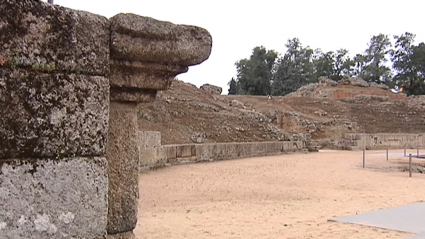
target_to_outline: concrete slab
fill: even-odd
[[[399,231],[418,234],[419,237],[412,237],[415,238],[425,238],[425,202],[420,202],[422,203],[417,203],[388,209],[384,209],[361,214],[331,219],[329,221],[357,224],[381,228],[386,229]]]

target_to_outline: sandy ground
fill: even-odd
[[[362,169],[362,151],[323,151],[319,153],[285,155],[176,166],[140,173],[140,191],[139,220],[135,233],[138,238],[289,238],[408,238],[411,234],[357,225],[329,222],[327,219],[418,202],[425,198],[425,174],[414,174],[410,179],[407,172],[401,172],[397,168],[402,157],[391,155],[388,162],[383,151],[367,151],[366,169]],[[403,153],[394,149],[391,153]]]

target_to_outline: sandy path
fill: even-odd
[[[140,187],[139,221],[135,233],[138,238],[315,238],[407,238],[410,234],[367,227],[330,222],[327,219],[418,202],[425,198],[425,174],[414,174],[412,178],[408,178],[408,173],[390,169],[400,157],[391,156],[388,163],[384,155],[375,155],[382,151],[368,151],[367,162],[369,168],[361,169],[361,152],[337,151],[325,151],[319,153],[287,155],[224,161],[218,162],[177,166],[146,172],[140,175]]]

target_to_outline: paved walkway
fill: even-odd
[[[408,205],[387,209],[379,210],[361,214],[356,215],[337,218],[329,220],[330,221],[357,224],[393,230],[412,233],[418,234],[410,239],[414,239],[425,238],[425,202],[421,202],[423,203],[419,203]]]

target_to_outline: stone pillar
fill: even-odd
[[[188,66],[201,63],[208,58],[211,51],[212,43],[211,37],[207,31],[199,27],[177,25],[131,14],[120,14],[110,19],[111,31],[110,92],[111,105],[110,109],[109,134],[107,152],[109,182],[108,203],[109,201],[107,230],[109,238],[134,238],[132,231],[137,223],[138,195],[138,166],[139,162],[136,129],[137,129],[136,112],[137,104],[155,101],[157,90],[167,90],[175,76],[188,70]]]
[[[0,239],[29,238],[37,239],[46,238],[76,238],[97,239],[106,237],[107,211],[107,191],[108,187],[107,162],[105,157],[109,108],[109,84],[105,77],[109,70],[109,45],[110,39],[108,19],[85,12],[76,11],[38,1],[26,0],[2,0],[0,4],[0,177]]]

